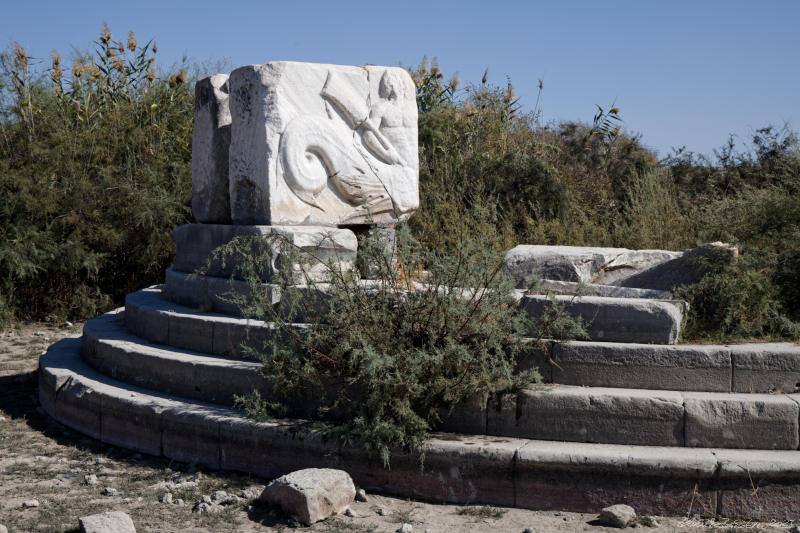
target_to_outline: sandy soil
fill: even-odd
[[[50,419],[38,406],[35,374],[39,356],[49,344],[65,336],[79,334],[81,325],[19,324],[0,331],[0,494],[0,523],[12,531],[77,531],[78,517],[110,510],[124,511],[131,516],[139,532],[154,531],[226,531],[265,532],[295,529],[318,532],[394,532],[404,523],[412,524],[414,532],[523,532],[527,527],[536,532],[613,531],[594,522],[597,515],[548,511],[533,511],[494,507],[439,505],[368,494],[368,502],[355,502],[352,507],[357,517],[335,517],[307,528],[298,525],[275,509],[263,508],[250,498],[212,514],[192,513],[193,505],[204,495],[220,490],[235,494],[248,487],[262,487],[268,480],[232,473],[210,471],[105,445],[71,430]],[[636,526],[643,531],[787,531],[791,525],[707,520],[702,518],[658,517],[659,527]],[[185,505],[161,503],[165,482],[198,481],[171,491],[174,499],[183,498]],[[39,507],[24,508],[23,501],[38,499]],[[87,484],[86,477],[93,474],[97,476],[97,484]],[[117,489],[117,495],[103,495],[106,488]]]

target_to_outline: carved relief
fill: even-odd
[[[231,109],[233,116],[231,154],[231,197],[234,223],[307,224],[341,225],[366,222],[389,223],[408,217],[418,205],[417,117],[413,82],[403,69],[388,67],[350,67],[296,63],[269,63],[240,68],[231,74]],[[263,205],[266,213],[254,212],[253,206]],[[263,201],[244,197],[255,194]]]

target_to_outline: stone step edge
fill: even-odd
[[[587,326],[586,331],[593,340],[609,342],[639,342],[670,345],[676,343],[680,334],[684,304],[680,301],[588,296],[581,297],[529,295],[521,291],[514,291],[515,296],[520,299],[520,309],[534,319],[551,309],[554,302],[569,304],[567,311],[574,316],[580,316]],[[217,277],[182,273],[169,268],[165,272],[164,295],[170,301],[183,305],[241,317],[240,309],[230,301],[232,296],[245,297],[253,290],[246,282]],[[280,286],[264,284],[273,305],[280,304]],[[362,280],[366,285],[372,281]]]
[[[463,404],[445,418],[443,426],[446,430],[461,433],[537,439],[543,440],[685,447],[705,447],[722,446],[735,448],[794,449],[800,447],[800,397],[763,394],[706,393],[599,387],[546,386],[503,396],[500,400],[479,399]],[[119,314],[112,312],[87,322],[83,342],[82,357],[91,366],[105,375],[148,389],[224,405],[233,405],[234,395],[243,395],[256,388],[266,395],[270,394],[269,383],[258,373],[259,363],[227,360],[180,350],[136,343],[133,335],[125,333],[117,318]],[[730,426],[737,424],[748,429],[744,436],[728,436]],[[314,413],[314,405],[297,405],[302,413]],[[542,420],[550,420],[553,424],[543,424]]]
[[[537,366],[545,381],[572,385],[647,388],[659,390],[701,390],[711,392],[794,392],[800,384],[800,344],[774,343],[731,345],[660,345],[587,341],[569,341],[554,343],[547,340],[551,358],[557,365],[551,364],[544,353],[532,351],[526,366]],[[128,329],[146,341],[211,354],[236,358],[248,357],[238,347],[250,337],[255,345],[276,329],[265,322],[214,313],[205,313],[162,299],[160,285],[129,294],[126,298],[125,321]]]
[[[339,449],[323,441],[318,431],[300,422],[257,423],[243,418],[234,410],[152,393],[114,381],[88,368],[79,358],[80,340],[73,338],[56,342],[40,359],[39,388],[41,405],[55,420],[106,443],[184,462],[194,461],[212,468],[244,471],[271,478],[302,467],[329,467],[346,469],[364,489],[441,502],[492,504],[537,509],[557,509],[593,512],[610,503],[630,503],[643,512],[678,514],[697,512],[733,517],[752,517],[757,508],[760,519],[786,519],[789,513],[797,514],[796,503],[800,494],[800,452],[668,448],[544,442],[532,440],[468,436],[436,433],[424,444],[425,468],[421,470],[417,457],[395,452],[390,471],[358,449]],[[753,483],[758,486],[759,498],[754,498]]]
[[[123,312],[121,308],[88,320],[83,329],[81,359],[95,370],[112,378],[151,390],[217,404],[233,405],[236,396],[244,395],[256,389],[266,396],[272,393],[269,385],[259,371],[263,367],[260,362],[226,358],[179,348],[150,344],[126,330],[122,323]]]

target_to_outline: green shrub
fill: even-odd
[[[301,260],[283,241],[270,241],[260,254],[251,240],[235,241],[222,252],[225,257],[235,257],[244,251],[248,258],[239,274],[248,278],[255,296],[240,302],[246,316],[277,323],[285,333],[285,342],[270,342],[260,353],[264,374],[276,389],[268,399],[252,395],[239,399],[250,415],[259,418],[287,413],[312,397],[320,418],[327,420],[328,433],[342,445],[358,440],[388,463],[391,448],[417,450],[426,435],[454,407],[464,401],[514,389],[540,379],[535,370],[517,372],[517,359],[524,345],[523,334],[530,333],[532,325],[518,309],[510,281],[501,274],[502,258],[492,235],[459,239],[452,256],[426,250],[405,226],[398,227],[394,256],[380,236],[362,236],[358,248],[363,266],[375,279],[368,282],[331,264],[332,279],[329,285],[306,280],[302,286],[296,286],[298,271],[287,268],[277,272],[282,300],[277,311],[272,304],[272,294],[264,289],[259,271],[276,246],[282,246],[286,264]],[[541,323],[568,330],[563,317]],[[296,321],[310,324],[302,333],[290,325]]]
[[[54,52],[50,68],[37,70],[20,45],[0,57],[0,194],[5,199],[0,206],[0,299],[8,313],[24,318],[65,317],[86,318],[122,300],[126,293],[160,281],[172,255],[171,228],[190,220],[190,174],[193,91],[185,70],[166,78],[158,78],[154,66],[155,42],[139,45],[131,32],[126,43],[114,40],[105,26],[92,54],[77,58],[65,76],[61,58]]]

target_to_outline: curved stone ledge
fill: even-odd
[[[166,348],[143,343],[139,338],[125,331],[121,323],[122,309],[99,316],[87,322],[84,328],[81,356],[83,360],[96,370],[112,378],[146,388],[191,399],[233,406],[234,396],[243,395],[255,389],[268,396],[272,390],[259,372],[261,364],[257,362],[232,360],[176,348]]]
[[[554,309],[554,304],[563,305],[566,313],[582,320],[585,325],[589,340],[608,342],[656,344],[670,345],[678,342],[683,316],[683,303],[678,301],[592,296],[572,296],[556,295],[551,297],[540,295],[526,295],[522,297],[521,307],[533,320]]]
[[[123,322],[129,331],[145,341],[205,353],[240,359],[252,359],[253,357],[244,347],[259,349],[272,340],[281,340],[284,334],[272,324],[257,320],[252,320],[223,314],[200,311],[163,299],[161,288],[157,286],[141,290],[127,295]],[[293,329],[299,334],[307,327],[303,324],[292,324]]]
[[[347,470],[359,485],[367,489],[439,502],[492,504],[530,508],[593,512],[604,505],[625,502],[644,512],[669,514],[708,513],[732,517],[786,520],[800,515],[800,451],[765,452],[541,442],[533,440],[436,433],[424,446],[425,462],[421,470],[416,456],[395,452],[390,471],[358,449],[339,450],[303,421],[258,423],[242,418],[238,411],[209,404],[188,401],[119,383],[89,368],[79,359],[80,340],[67,338],[53,345],[40,361],[40,397],[43,408],[61,423],[107,443],[180,461],[195,461],[210,467],[244,471],[271,478],[303,467],[333,467]]]

